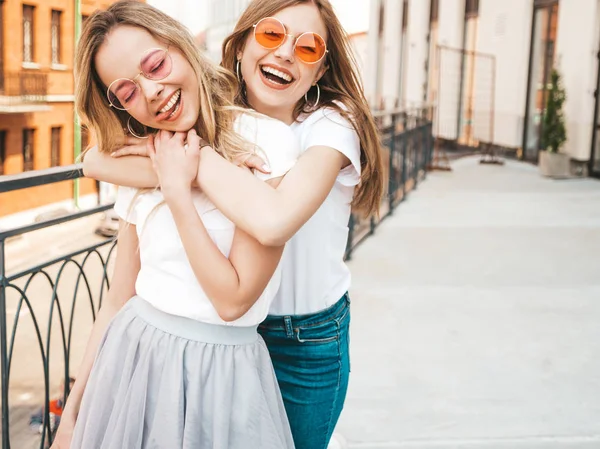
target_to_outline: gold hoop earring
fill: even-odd
[[[133,118],[130,116],[127,121],[127,128],[130,134],[135,137],[141,139],[149,138],[148,137],[148,135],[141,136],[141,135],[136,134],[133,130],[131,126],[130,121]],[[147,129],[145,125],[143,125],[140,123],[141,126],[143,126],[145,134],[146,132],[147,134]]]
[[[315,86],[317,89],[317,94],[316,101],[310,106],[310,110],[316,110],[320,100],[320,88],[317,82],[315,85]],[[306,92],[304,96],[306,104],[308,105],[308,92]]]
[[[236,68],[236,74],[239,84],[239,88],[243,97],[247,96],[246,95],[246,91],[245,84],[243,77],[240,72],[241,60],[242,59],[238,59],[237,61]]]
[[[242,84],[243,83],[243,79],[241,75],[240,74],[240,70],[241,60],[238,59],[237,61],[236,68],[236,72],[237,78],[240,84]]]

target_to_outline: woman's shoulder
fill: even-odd
[[[335,106],[329,105],[324,106],[301,117],[300,122],[302,126],[311,126],[319,123],[320,126],[326,126],[330,125],[334,128],[339,126],[350,129],[355,129],[349,118],[349,112],[347,107],[342,103],[337,101],[334,102]]]
[[[240,135],[250,142],[254,144],[256,152],[272,166],[285,166],[285,171],[289,170],[300,154],[300,147],[296,136],[290,126],[281,121],[259,113],[254,111],[247,111],[239,114],[236,120],[237,130]]]
[[[312,147],[327,147],[336,150],[346,156],[356,168],[355,172],[360,174],[360,161],[361,151],[360,138],[356,129],[351,122],[348,109],[340,103],[336,102],[333,106],[327,105],[322,107],[318,110],[314,111],[302,122],[298,126],[302,140],[302,145],[304,149],[308,149]]]
[[[299,151],[299,147],[297,143],[297,138],[290,126],[281,121],[253,111],[240,114],[237,119],[237,131],[245,138],[255,144],[264,151],[270,152],[272,150],[287,148],[288,152],[294,154]]]

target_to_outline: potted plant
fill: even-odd
[[[561,77],[557,70],[553,69],[551,73],[551,85],[543,118],[542,128],[541,145],[542,150],[539,153],[539,168],[542,175],[554,178],[563,178],[570,177],[570,159],[568,155],[559,152],[561,148],[567,140],[567,136],[564,117],[562,109],[564,103],[566,99],[566,94],[561,82]]]

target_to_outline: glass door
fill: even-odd
[[[530,50],[529,71],[523,146],[523,155],[524,159],[537,161],[538,153],[540,149],[541,141],[543,118],[545,111],[548,91],[550,86],[548,84],[554,60],[558,18],[558,2],[549,4],[545,1],[544,6],[535,6],[532,30],[532,37]]]

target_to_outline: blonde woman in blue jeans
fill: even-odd
[[[268,316],[258,329],[267,344],[274,365],[296,446],[300,449],[326,449],[343,407],[349,375],[350,272],[344,261],[351,207],[368,214],[376,211],[383,191],[382,162],[378,133],[362,90],[348,39],[328,0],[254,0],[240,18],[233,33],[225,40],[222,65],[237,74],[240,86],[236,102],[289,124],[299,140],[302,155],[276,189],[259,182],[248,172],[228,162],[209,147],[202,148],[197,181],[200,187],[223,213],[239,227],[266,245],[286,245],[282,259],[282,282]],[[145,145],[132,139],[131,144],[110,157],[95,150],[88,152],[83,169],[89,177],[116,184],[135,187],[157,186],[156,176],[145,153]],[[251,167],[266,171],[257,157],[242,162]]]

